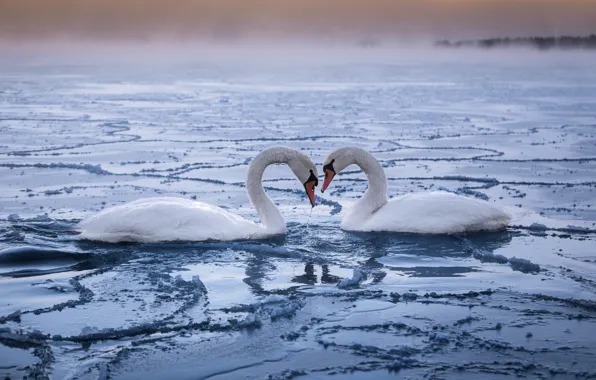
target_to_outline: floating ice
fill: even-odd
[[[419,296],[415,293],[411,292],[407,292],[402,295],[402,298],[407,301],[412,301],[416,300]]]
[[[537,231],[543,231],[547,230],[547,226],[543,224],[537,223],[532,223],[529,228],[530,230]]]
[[[511,266],[514,270],[516,270],[520,271],[524,273],[536,273],[540,272],[540,266],[526,259],[516,258],[517,257],[513,257],[509,259],[509,262]]]
[[[474,250],[473,257],[483,262],[492,262],[496,263],[503,264],[509,263],[512,269],[518,271],[525,273],[536,273],[540,272],[540,265],[533,263],[529,260],[515,257],[509,258],[499,254],[495,254],[487,251],[479,250]]]
[[[198,275],[193,275],[191,281],[187,281],[183,279],[181,275],[177,275],[174,279],[174,283],[176,286],[183,287],[189,287],[196,288],[197,293],[198,292],[202,292],[206,293],[208,291]]]
[[[435,333],[431,333],[429,337],[431,341],[435,342],[436,343],[444,345],[449,343],[450,341],[449,335],[445,333],[441,332],[437,332]]]
[[[7,221],[12,222],[17,222],[21,219],[20,218],[18,214],[11,214],[7,216]]]
[[[493,262],[497,263],[504,264],[508,262],[508,259],[504,256],[499,254],[495,254],[491,252],[485,251],[475,251],[473,257],[483,262]]]
[[[570,232],[588,232],[592,231],[590,228],[578,226],[572,225],[568,225],[567,228]]]
[[[353,268],[353,274],[351,278],[345,278],[339,281],[337,285],[338,288],[343,289],[354,287],[358,286],[361,282],[366,280],[367,277],[365,272],[357,268]]]
[[[470,189],[465,187],[457,189],[457,194],[462,194],[474,196],[474,197],[488,201],[489,199],[488,195],[485,194],[479,191]]]
[[[256,328],[261,327],[262,323],[257,317],[255,314],[248,314],[244,320],[240,321],[237,325],[238,327],[249,328]]]
[[[20,318],[22,314],[22,311],[20,310],[16,310],[16,311],[10,314],[5,317],[0,317],[0,323],[6,323],[7,321],[11,321],[20,322]]]
[[[268,296],[260,302],[263,304],[269,304],[274,303],[287,302],[288,300],[289,299],[285,296],[274,294]]]
[[[594,258],[594,123],[585,100],[595,98],[595,70],[551,70],[552,62],[511,67],[467,65],[458,57],[458,71],[442,64],[421,73],[415,66],[365,64],[293,69],[258,66],[266,75],[252,75],[249,67],[194,65],[187,72],[181,65],[174,76],[155,70],[103,70],[73,65],[29,68],[8,63],[0,77],[5,104],[0,104],[0,187],[0,349],[0,377],[103,379],[168,378],[317,378],[391,378],[387,370],[402,370],[404,377],[479,377],[592,378],[595,347]],[[348,169],[336,178],[337,190],[323,195],[307,229],[308,212],[303,191],[283,167],[272,166],[265,174],[266,191],[288,217],[288,235],[259,242],[183,242],[163,244],[103,244],[80,240],[75,228],[80,218],[105,206],[156,195],[189,198],[221,206],[251,220],[258,219],[243,190],[247,165],[258,151],[279,143],[301,149],[320,164],[330,150],[353,144],[373,152],[386,170],[392,195],[440,190],[486,199],[495,205],[510,205],[516,223],[503,232],[450,236],[343,232],[338,226],[344,212],[368,188],[364,173]],[[51,268],[77,262],[60,273],[28,270]],[[9,357],[16,353],[31,356],[23,365]],[[18,278],[6,273],[26,269]],[[60,76],[62,70],[81,76]],[[329,350],[316,349],[321,340]],[[510,270],[544,274],[532,276]],[[475,80],[490,72],[489,80]],[[490,285],[496,292],[480,291]]]
[[[295,302],[289,302],[289,303],[273,307],[273,308],[269,309],[269,315],[270,315],[272,319],[274,319],[282,317],[289,317],[295,314],[295,313],[299,308],[299,304]]]

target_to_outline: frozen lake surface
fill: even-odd
[[[139,68],[93,65],[14,65],[4,61],[0,69],[0,378],[107,379],[393,379],[596,378],[596,73],[590,65],[569,59],[549,62],[548,55],[532,62],[425,62],[255,66],[206,63]],[[515,217],[507,232],[452,236],[347,233],[338,228],[344,211],[367,187],[363,173],[353,170],[340,174],[312,212],[302,188],[285,165],[267,170],[265,187],[287,218],[288,235],[271,240],[225,243],[101,244],[78,240],[75,228],[79,220],[109,206],[149,196],[175,196],[217,204],[245,217],[257,219],[243,188],[247,165],[259,151],[278,144],[301,149],[319,166],[330,151],[348,144],[368,149],[385,167],[391,197],[409,192],[443,189],[506,207]],[[339,288],[338,282],[353,275],[364,277],[349,288]]]

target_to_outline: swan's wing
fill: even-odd
[[[487,202],[446,192],[439,191],[410,194],[392,199],[362,224],[362,230],[369,231],[388,231],[418,233],[456,233],[486,230],[494,230],[506,228],[510,220],[510,215],[503,210]]]
[[[81,238],[85,239],[112,242],[130,241],[143,242],[173,241],[177,240],[190,241],[219,240],[223,241],[245,239],[250,238],[254,235],[263,232],[263,228],[252,222],[218,207],[205,203],[179,198],[158,197],[143,199],[106,209],[80,223]]]

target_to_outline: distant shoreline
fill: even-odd
[[[505,38],[497,38],[453,41],[445,40],[437,41],[434,46],[449,48],[473,48],[490,49],[499,48],[520,47],[531,48],[544,51],[547,50],[596,50],[596,34],[584,37],[571,36],[549,37],[527,37]]]

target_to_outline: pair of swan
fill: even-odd
[[[318,184],[318,172],[310,158],[297,150],[285,147],[274,147],[261,152],[252,160],[247,173],[246,187],[249,199],[258,214],[261,224],[257,224],[216,206],[201,202],[172,197],[146,198],[106,209],[81,222],[79,226],[82,239],[110,242],[151,242],[180,240],[187,241],[261,239],[286,233],[285,222],[277,207],[266,194],[262,185],[263,173],[268,166],[274,164],[287,164],[303,186],[312,206],[315,207],[315,189]],[[325,176],[322,192],[326,190],[336,174],[352,164],[358,165],[367,175],[369,186],[366,192],[349,211],[341,223],[341,228],[353,231],[385,231],[441,234],[501,229],[506,227],[510,219],[508,214],[486,202],[441,191],[405,195],[387,200],[387,181],[383,169],[373,156],[361,148],[348,147],[335,150],[325,159],[323,168]]]

